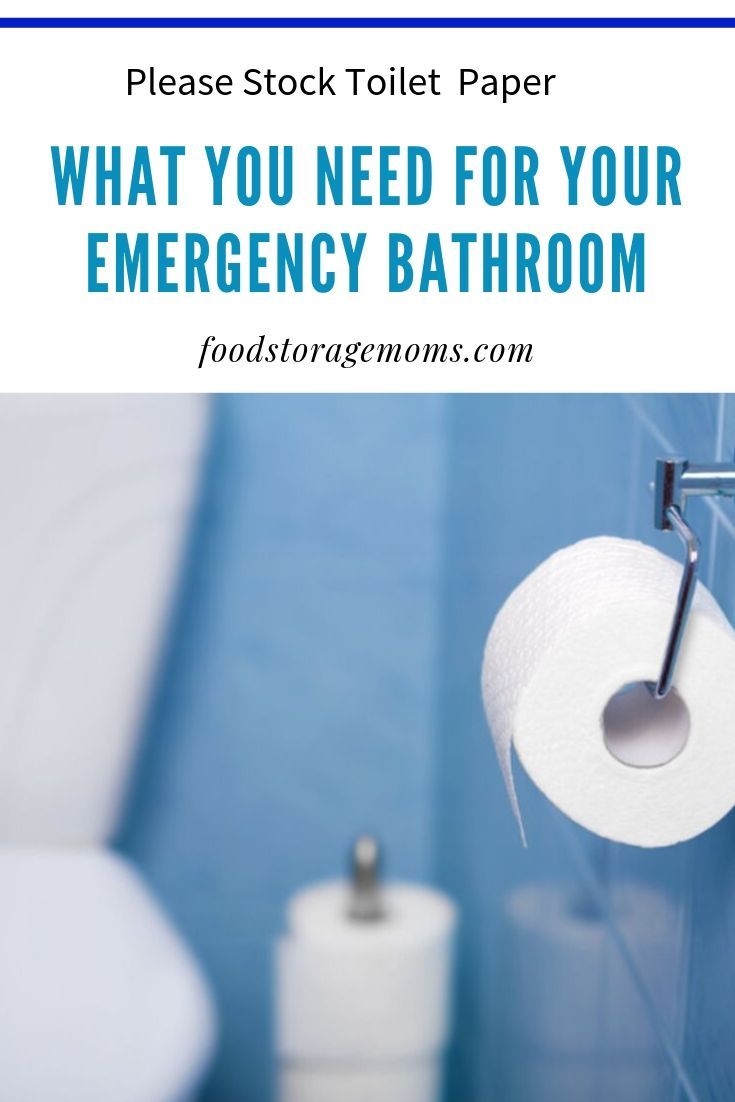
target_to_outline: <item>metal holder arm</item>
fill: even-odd
[[[652,694],[660,700],[671,690],[677,660],[687,624],[699,570],[700,544],[697,536],[683,516],[688,496],[735,496],[735,464],[690,464],[688,460],[680,458],[658,459],[656,467],[654,524],[660,530],[674,531],[685,547],[686,558],[673,618],[660,675]]]

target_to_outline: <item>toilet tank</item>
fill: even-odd
[[[117,825],[175,588],[196,491],[207,421],[207,400],[196,396],[11,397],[0,398],[0,843],[58,844],[105,843]]]

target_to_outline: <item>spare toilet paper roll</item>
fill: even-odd
[[[537,786],[569,817],[603,837],[642,846],[666,846],[695,836],[715,823],[735,805],[735,634],[710,592],[699,583],[675,673],[674,692],[657,703],[641,684],[657,680],[670,627],[682,568],[674,560],[639,542],[607,537],[586,540],[555,553],[519,585],[498,613],[487,640],[482,673],[483,700],[508,792],[522,831],[522,824],[512,776],[511,747]],[[616,696],[622,688],[637,685],[636,690]]]
[[[279,1102],[437,1102],[439,1095],[440,1076],[437,1059],[423,1061],[387,1064],[383,1066],[365,1065],[342,1066],[331,1064],[286,1064],[279,1069]]]
[[[531,1050],[557,1057],[600,1056],[605,1052],[660,1056],[660,1039],[655,1031],[652,1014],[633,977],[633,968],[641,975],[659,1023],[673,1029],[677,1005],[680,944],[680,931],[675,908],[663,894],[643,883],[624,882],[612,887],[605,897],[605,912],[581,886],[552,883],[529,883],[511,891],[504,901],[504,936],[503,957],[507,971],[506,1021],[510,1039]],[[632,966],[623,959],[621,943],[634,962]]]
[[[614,886],[605,896],[604,913],[580,886],[549,883],[528,884],[511,892],[505,900],[502,955],[506,967],[503,1060],[508,1096],[529,1102],[588,1102],[591,1098],[624,1099],[628,1102],[662,1102],[670,1096],[669,1070],[661,1056],[661,1042],[653,1021],[673,1031],[678,999],[677,981],[680,938],[676,912],[667,897],[644,884],[628,882]],[[643,977],[647,998],[642,996],[633,970]],[[625,961],[621,945],[636,964]]]
[[[349,917],[349,889],[343,882],[320,885],[297,895],[288,910],[289,931],[277,948],[277,1050],[280,1058],[297,1061],[364,1064],[392,1061],[415,1061],[437,1055],[443,1048],[448,1037],[453,937],[456,921],[455,906],[441,893],[411,885],[387,884],[383,890],[386,917],[374,922],[361,922]]]

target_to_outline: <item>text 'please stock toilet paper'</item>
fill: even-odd
[[[496,616],[485,647],[482,677],[484,706],[513,808],[523,830],[512,774],[512,746],[534,782],[565,815],[603,837],[640,846],[662,846],[689,839],[713,825],[735,805],[735,633],[710,592],[699,583],[675,673],[674,690],[662,701],[654,701],[642,683],[657,681],[672,619],[682,565],[640,542],[606,537],[584,540],[552,555],[515,589]]]

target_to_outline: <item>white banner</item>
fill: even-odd
[[[730,390],[729,321],[734,284],[730,255],[733,157],[731,64],[735,29],[677,28],[24,29],[0,28],[2,171],[0,175],[2,346],[0,389],[8,391],[545,391]],[[20,11],[5,3],[0,16],[60,14],[54,4]],[[275,5],[268,15],[303,13],[303,6]],[[194,5],[177,4],[176,15],[198,14]],[[85,15],[92,6],[79,4],[68,14]]]

